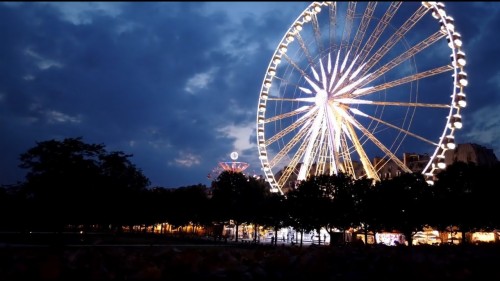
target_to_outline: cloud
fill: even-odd
[[[197,165],[198,165],[201,163],[199,155],[195,155],[191,153],[183,152],[179,152],[179,156],[175,159],[174,160],[175,164],[176,164],[183,167],[191,167]]]
[[[87,24],[91,24],[95,15],[101,15],[113,17],[116,17],[120,15],[122,11],[121,7],[122,3],[108,2],[51,2],[43,4],[49,5],[58,10],[61,14],[62,19],[76,25]]]
[[[45,112],[45,114],[49,123],[80,123],[81,121],[81,116],[71,116],[54,110],[50,110]]]
[[[194,77],[189,78],[184,89],[188,92],[192,94],[194,94],[199,90],[207,89],[210,83],[213,81],[216,70],[217,69],[213,68],[203,73],[198,73],[193,76]]]
[[[25,54],[35,59],[37,67],[41,70],[46,70],[52,67],[62,68],[60,67],[64,66],[60,62],[50,59],[48,59],[28,48],[28,49],[25,50]],[[29,80],[33,80],[29,78],[33,77],[31,75],[29,76],[25,76],[26,78],[24,79]]]
[[[238,125],[233,124],[222,127],[216,130],[222,135],[220,137],[232,139],[232,150],[238,152],[238,153],[247,150],[255,148],[255,144],[250,141],[253,134],[254,136],[255,127],[255,123],[248,123],[244,124]]]
[[[487,106],[467,115],[466,127],[471,127],[465,135],[466,139],[468,139],[468,142],[472,142],[488,146],[493,148],[496,155],[500,155],[500,144],[498,141],[500,138],[500,127],[497,125],[500,124],[500,115],[497,113],[500,112],[500,105],[497,104],[493,105]]]

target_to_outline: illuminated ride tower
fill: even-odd
[[[249,163],[236,161],[238,158],[238,154],[237,152],[233,152],[229,155],[232,161],[227,161],[219,162],[219,165],[210,172],[207,177],[209,179],[214,179],[218,177],[223,171],[228,171],[237,173],[241,172],[242,173],[249,167]]]
[[[249,164],[245,162],[237,162],[238,157],[238,153],[236,152],[232,152],[229,157],[233,160],[230,162],[219,162],[219,166],[225,171],[229,171],[238,173],[239,172],[243,172],[247,167],[248,169]]]
[[[227,161],[219,162],[219,165],[210,172],[207,177],[210,180],[215,180],[221,173],[225,171],[237,173],[242,173],[249,167],[249,163],[236,161],[238,158],[238,153],[233,151],[230,155],[231,161]],[[227,224],[222,225],[221,234],[223,236],[238,241],[238,238],[245,239],[250,239],[249,233],[254,233],[254,225],[242,225],[238,231],[232,219],[225,223]],[[213,181],[212,183],[212,189],[213,187]],[[211,192],[209,196],[211,197]]]

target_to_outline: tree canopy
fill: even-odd
[[[44,225],[85,224],[108,224],[119,221],[123,214],[131,214],[131,200],[139,193],[145,190],[150,183],[149,179],[128,159],[133,156],[120,151],[108,152],[103,144],[90,144],[83,142],[82,137],[76,138],[67,138],[61,141],[53,140],[38,142],[35,147],[20,155],[20,167],[28,170],[26,176],[26,181],[22,188],[26,197],[32,201],[31,210],[37,222]]]

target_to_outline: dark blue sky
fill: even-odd
[[[249,172],[260,174],[260,164],[256,147],[255,126],[258,97],[264,73],[276,46],[289,26],[309,3],[261,2],[184,2],[127,2],[3,3],[0,7],[0,184],[12,184],[23,180],[26,171],[18,168],[20,154],[42,141],[82,136],[86,143],[103,143],[108,151],[119,150],[133,155],[131,160],[151,180],[152,186],[175,187],[209,182],[207,175],[222,161],[229,161],[231,151],[241,154],[238,160],[250,163]],[[447,13],[454,17],[457,29],[462,35],[467,56],[467,73],[470,81],[467,88],[468,106],[463,112],[464,128],[456,133],[457,143],[474,142],[493,149],[500,156],[500,53],[500,38],[497,33],[500,27],[500,3],[472,2],[450,2],[445,4]]]

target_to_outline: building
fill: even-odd
[[[498,162],[498,160],[493,150],[477,144],[471,143],[466,143],[462,144],[457,144],[455,149],[445,151],[445,162],[448,166],[454,162],[460,161],[467,163],[472,162],[478,165],[486,165],[491,166]],[[372,161],[372,163],[377,170],[380,180],[389,179],[401,175],[403,172],[399,166],[394,161],[375,157]],[[425,167],[429,161],[430,157],[428,154],[409,153],[403,153],[402,162],[414,172],[421,172]],[[296,187],[296,177],[302,163],[298,163],[290,177],[290,179],[283,187],[283,191],[286,192]],[[363,170],[361,164],[357,161],[352,161],[356,172],[356,177],[362,176]],[[281,170],[275,175],[276,179],[279,179],[287,167]],[[314,172],[317,164],[313,164],[312,168]]]
[[[465,143],[463,144],[458,144],[455,149],[451,150],[447,150],[445,153],[445,162],[448,166],[454,162],[476,163],[476,165],[487,166],[492,166],[498,162],[498,160],[493,150],[485,147],[478,144],[470,143]]]

